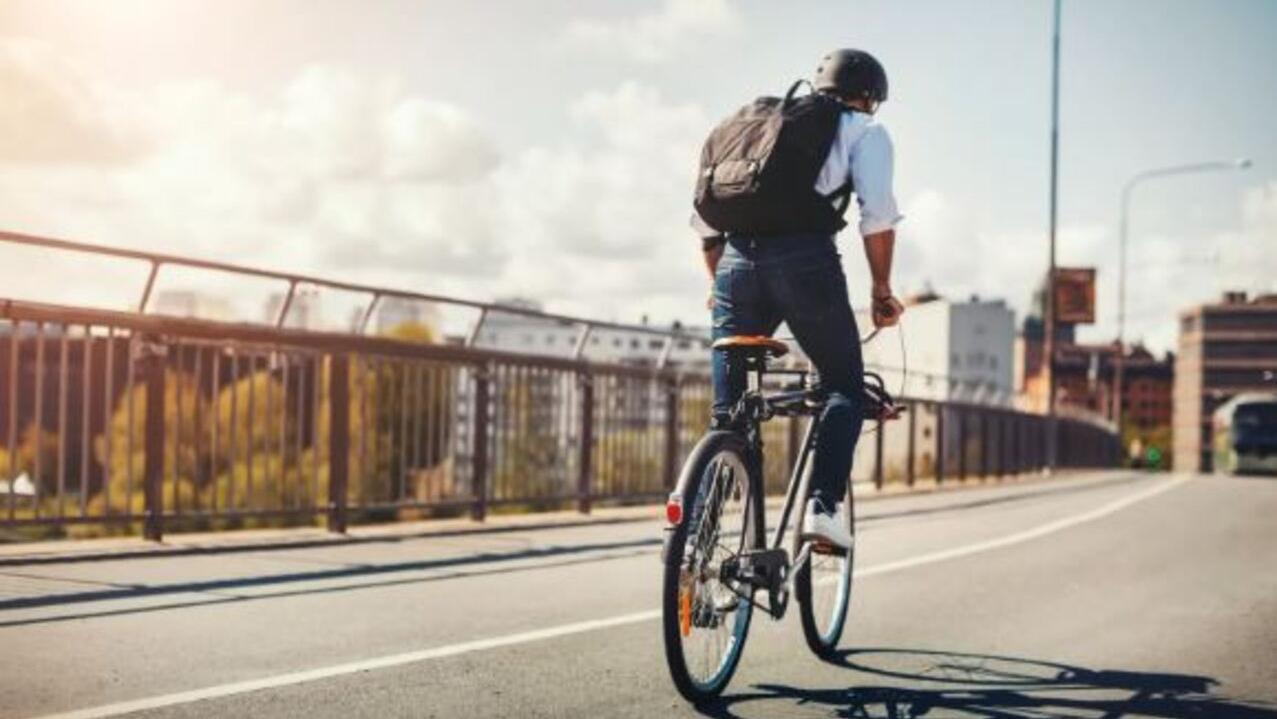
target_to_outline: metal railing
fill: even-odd
[[[532,356],[462,345],[424,344],[363,334],[320,332],[0,299],[0,524],[0,530],[21,537],[137,531],[154,540],[167,531],[310,522],[323,517],[331,530],[344,531],[349,521],[382,520],[465,512],[482,519],[493,507],[532,509],[658,499],[671,489],[682,460],[708,424],[710,388],[704,373],[658,362],[639,366],[593,362],[581,357]],[[909,399],[905,420],[868,428],[857,453],[856,480],[879,484],[1033,471],[1043,465],[1043,418],[1007,408]],[[1059,422],[1061,456],[1071,466],[1110,466],[1117,454],[1115,436],[1100,425],[1067,419]],[[768,480],[778,491],[801,438],[799,419],[766,424]],[[526,312],[591,328],[661,331]]]
[[[285,327],[300,287],[307,286],[364,295],[368,297],[354,334],[366,334],[369,323],[381,302],[389,298],[470,309],[479,313],[467,337],[466,345],[474,345],[486,318],[493,314],[522,317],[575,326],[579,331],[574,350],[574,357],[581,357],[590,334],[598,330],[615,330],[659,336],[667,341],[660,357],[667,358],[674,341],[702,341],[706,339],[691,332],[602,321],[546,312],[513,304],[492,303],[368,285],[173,255],[112,247],[0,230],[0,242],[67,253],[76,253],[142,262],[149,266],[146,280],[139,293],[136,312],[143,315],[150,310],[151,298],[162,268],[168,265],[275,281],[286,285],[287,289],[273,323],[277,329]]]

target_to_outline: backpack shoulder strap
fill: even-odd
[[[850,198],[854,191],[854,183],[850,175],[845,182],[833,191],[825,195],[826,199],[835,203],[835,210],[839,217],[844,216],[850,204]]]
[[[839,186],[824,196],[828,200],[835,204],[835,211],[839,217],[843,217],[850,205],[850,197],[855,192],[854,181],[850,173],[850,167],[848,167],[848,175],[845,181]],[[841,120],[835,126],[835,141],[839,132],[840,132]]]
[[[799,88],[805,83],[813,94],[815,91],[814,87],[807,79],[799,79],[793,83],[785,95],[782,102],[782,108],[786,108],[791,105]]]

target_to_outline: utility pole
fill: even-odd
[[[1057,428],[1055,406],[1056,385],[1055,368],[1055,290],[1059,130],[1058,126],[1059,104],[1059,72],[1061,0],[1054,0],[1052,75],[1051,136],[1050,155],[1049,241],[1048,264],[1044,308],[1045,313],[1044,370],[1046,374],[1047,396],[1045,431],[1045,472],[1052,473],[1057,461],[1056,452]]]

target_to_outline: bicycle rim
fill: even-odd
[[[719,571],[723,561],[751,547],[750,498],[749,474],[742,454],[729,446],[714,447],[700,463],[698,486],[692,497],[686,498],[687,516],[675,536],[666,567],[665,610],[667,656],[676,685],[687,698],[697,701],[717,695],[726,686],[738,663],[745,642],[753,607],[746,598],[752,594],[749,587],[733,582],[724,582]]]
[[[813,547],[808,561],[799,569],[798,584],[798,598],[804,634],[811,649],[824,657],[835,650],[843,633],[850,603],[855,551],[855,533],[854,504],[849,485],[845,508],[847,520],[853,541],[851,547],[845,550],[834,547]]]

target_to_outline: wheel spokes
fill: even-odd
[[[680,627],[686,664],[695,682],[710,686],[729,664],[739,640],[737,633],[743,631],[745,615],[751,608],[736,597],[736,588],[722,581],[720,570],[723,562],[739,555],[747,540],[744,522],[748,500],[747,474],[734,455],[723,455],[710,462],[703,479],[701,496],[694,502],[691,517],[695,534],[689,533],[683,572],[688,584],[680,586]]]

